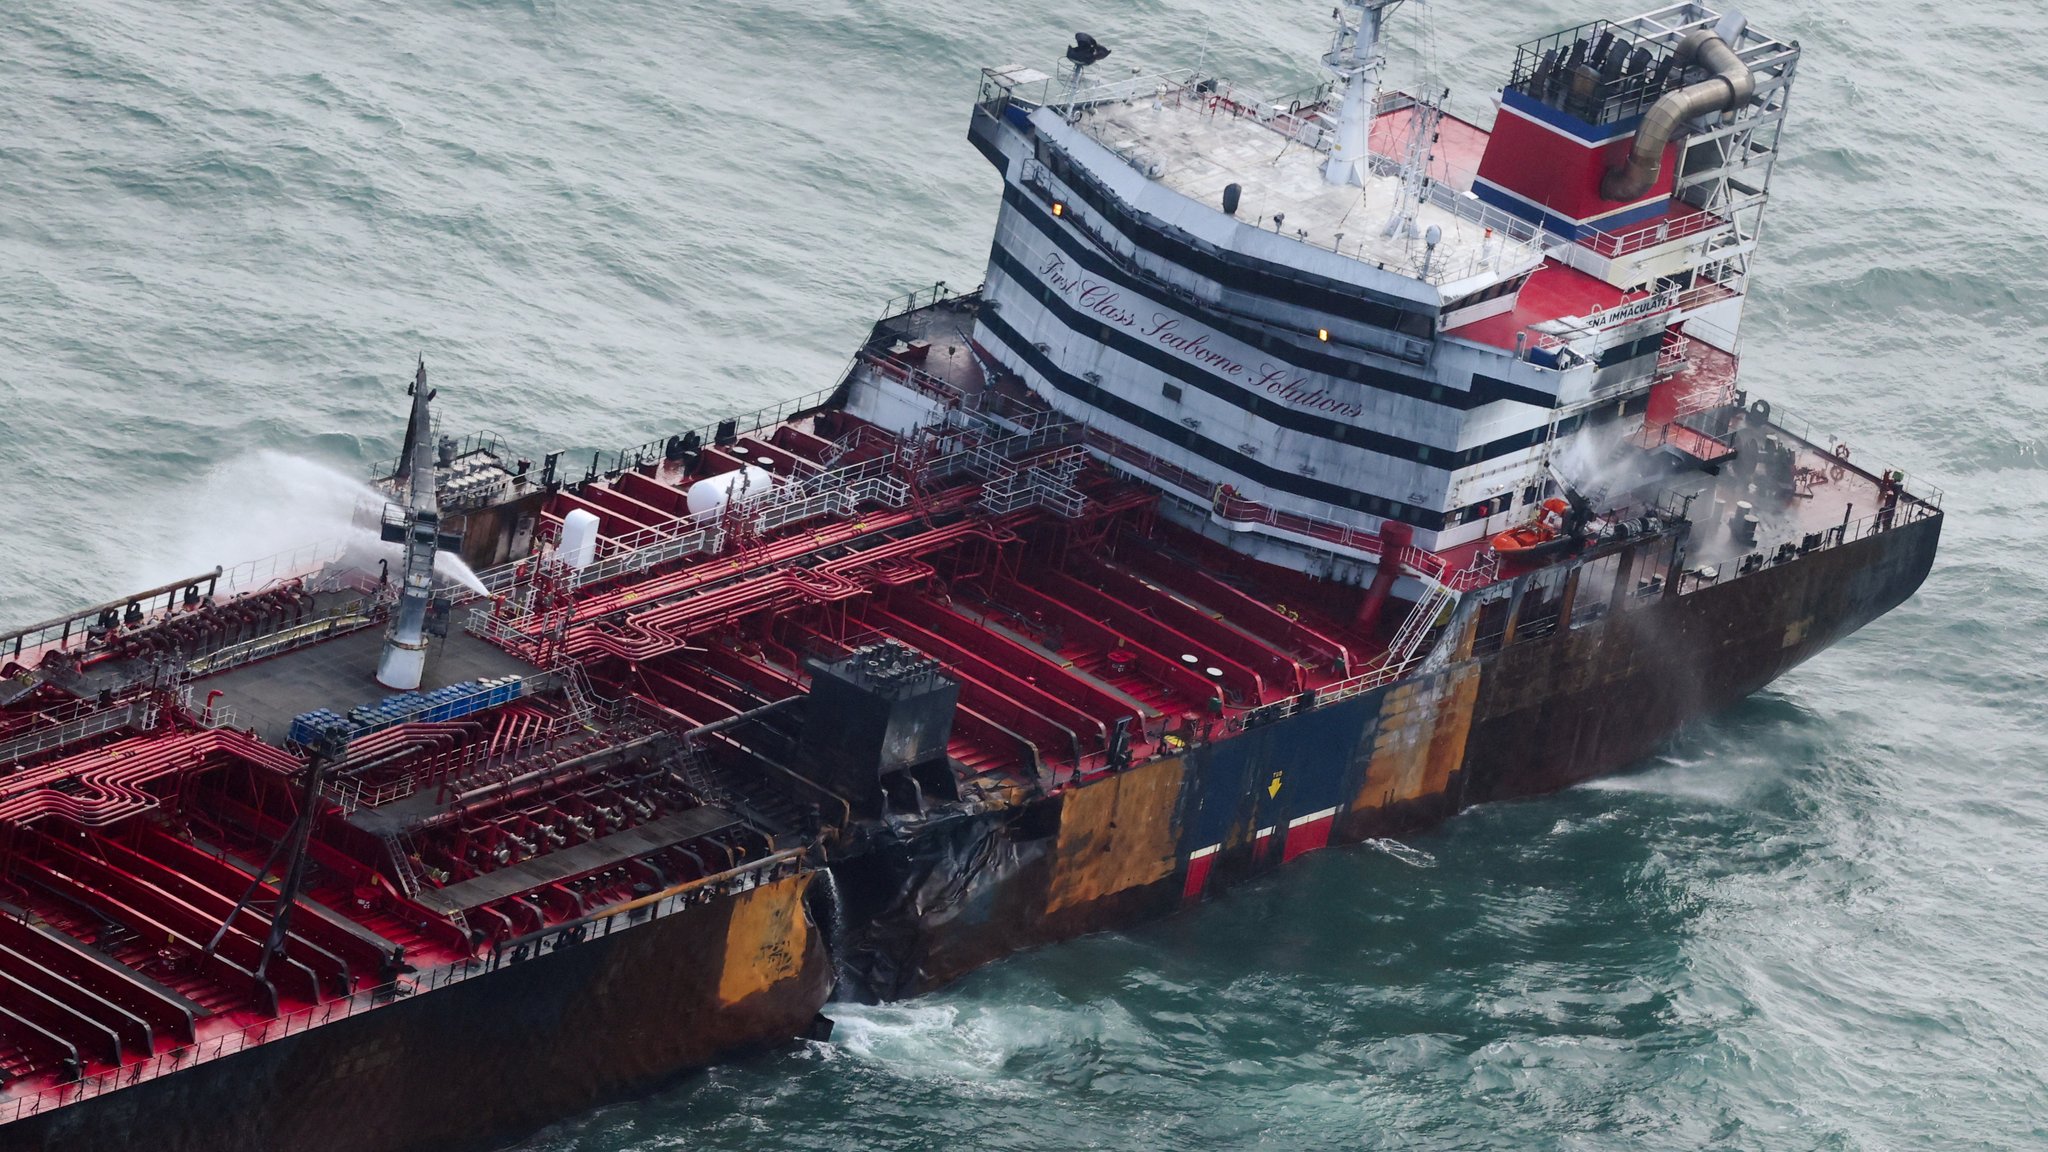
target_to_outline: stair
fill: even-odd
[[[1424,642],[1434,631],[1435,622],[1458,598],[1456,593],[1439,581],[1424,578],[1425,593],[1404,620],[1380,666],[1393,677],[1401,675],[1422,655]]]
[[[588,726],[596,716],[597,707],[581,665],[566,660],[554,669],[562,683],[565,697],[570,707],[569,717],[578,725]]]
[[[806,813],[799,805],[754,773],[717,768],[687,741],[674,746],[667,758],[668,766],[682,775],[688,786],[708,804],[728,808],[764,832],[774,835],[784,834],[802,826]]]
[[[409,833],[402,830],[382,837],[390,861],[394,879],[403,894],[409,899],[416,899],[421,889],[420,879],[413,861],[416,849]]]

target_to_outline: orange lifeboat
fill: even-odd
[[[1505,559],[1532,559],[1561,549],[1570,543],[1570,538],[1563,533],[1569,505],[1563,498],[1553,497],[1543,501],[1535,518],[1525,524],[1495,535],[1490,542],[1491,549]]]

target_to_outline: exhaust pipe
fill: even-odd
[[[1710,30],[1698,29],[1681,39],[1673,58],[1679,68],[1697,61],[1714,73],[1703,81],[1663,95],[1645,115],[1625,163],[1606,172],[1599,193],[1607,201],[1630,201],[1643,196],[1655,183],[1660,173],[1664,149],[1683,124],[1702,115],[1736,109],[1748,101],[1755,91],[1753,74],[1728,43]]]

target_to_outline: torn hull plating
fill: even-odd
[[[1942,519],[1935,517],[1730,584],[1655,603],[1445,668],[1056,796],[1022,812],[936,824],[840,869],[862,925],[846,947],[865,994],[885,999],[918,994],[1019,949],[1160,916],[1321,846],[1419,830],[1471,805],[1550,792],[1637,764],[1684,725],[1723,710],[1907,599],[1925,579],[1938,542]]]

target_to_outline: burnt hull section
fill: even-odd
[[[810,875],[796,875],[442,988],[0,1128],[0,1148],[84,1152],[141,1146],[166,1152],[402,1152],[489,1148],[592,1106],[649,1090],[684,1070],[802,1033],[832,989],[831,961],[804,908]]]
[[[1715,586],[1653,599],[1576,629],[1566,617],[1555,630],[1361,696],[1243,731],[1229,739],[1072,788],[1020,811],[960,817],[901,833],[897,843],[837,866],[852,897],[841,951],[849,982],[841,994],[888,1000],[930,991],[1012,951],[1156,918],[1325,845],[1417,831],[1476,803],[1545,793],[1637,764],[1686,724],[1724,709],[1910,597],[1930,569],[1942,520],[1936,516]]]
[[[1908,599],[1930,571],[1943,518],[1935,516],[1686,595],[1664,597],[1651,607],[1612,615],[1597,628],[1566,628],[1538,643],[1507,646],[1486,665],[1474,716],[1464,804],[1547,792],[1628,767],[1649,755],[1685,723],[1723,710]]]

